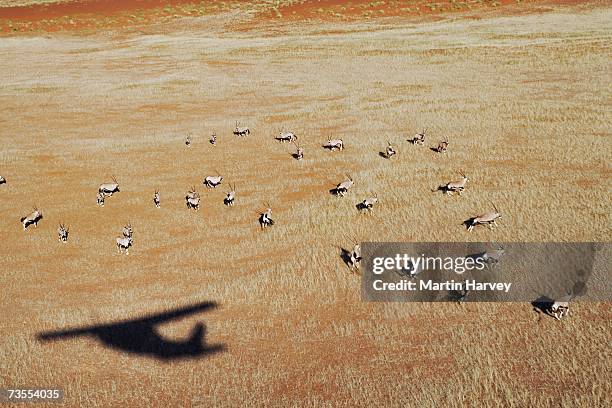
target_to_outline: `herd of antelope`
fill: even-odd
[[[500,210],[492,203],[494,211],[484,212],[463,222],[468,232],[473,230],[476,226],[485,225],[491,228],[496,227],[496,222],[501,216]],[[461,178],[447,182],[431,192],[440,191],[448,195],[456,193],[461,196],[465,189],[469,179],[463,171],[459,171]],[[294,143],[296,150],[291,156],[299,161],[304,159],[305,150],[298,144],[298,137],[295,133],[281,129],[273,138],[277,141],[283,143]],[[97,193],[97,206],[104,206],[106,198],[120,192],[119,184],[116,178],[112,176],[112,181],[100,184]],[[129,222],[123,227],[122,236],[116,238],[116,248],[119,253],[129,254],[129,249],[133,244],[133,231]],[[567,315],[569,311],[569,301],[556,301],[550,305],[547,312],[559,320]],[[346,178],[329,191],[339,197],[344,197],[354,185],[356,181],[347,173]],[[201,197],[193,185],[185,195],[185,203],[188,210],[199,210]],[[20,219],[24,230],[33,224],[36,228],[38,223],[43,217],[42,211],[35,207],[32,212]],[[358,269],[361,261],[361,247],[359,241],[353,240],[353,248],[348,257],[348,263],[351,268]],[[258,219],[261,230],[272,226],[276,223],[272,218],[272,210],[270,205],[266,203],[266,210],[261,213]],[[379,200],[377,194],[360,201],[356,206],[357,210],[370,213]],[[203,185],[208,188],[216,188],[223,183],[224,179],[219,172],[215,174],[206,176],[203,181]],[[332,151],[341,151],[346,148],[343,139],[330,139],[321,146]],[[230,189],[222,202],[227,206],[234,206],[236,199],[236,185],[229,184]],[[387,141],[387,148],[379,154],[386,159],[390,160],[398,154],[398,150],[391,142]],[[405,141],[417,145],[425,145],[427,128]],[[68,243],[69,228],[64,224],[60,222],[57,232],[58,238],[61,243]],[[250,129],[237,122],[232,132],[236,136],[244,137],[251,134]],[[449,140],[445,139],[430,149],[440,155],[448,152]],[[159,190],[155,190],[152,201],[156,208],[161,208],[161,196]],[[185,140],[185,146],[190,147],[193,142],[192,134],[188,133]],[[217,146],[217,136],[214,131],[209,141],[212,146]],[[7,183],[6,179],[0,175],[0,185]]]

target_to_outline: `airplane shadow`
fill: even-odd
[[[165,339],[157,330],[156,326],[172,320],[177,320],[195,313],[216,308],[217,304],[213,302],[202,302],[193,305],[135,319],[122,321],[115,323],[39,333],[37,339],[43,342],[60,340],[84,336],[96,337],[103,345],[129,353],[151,357],[163,360],[170,360],[208,356],[225,350],[225,346],[221,344],[207,345],[204,340],[205,332],[205,326],[201,323],[196,324],[187,339],[179,341]]]

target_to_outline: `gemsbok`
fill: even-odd
[[[233,206],[235,201],[235,196],[236,192],[235,183],[233,186],[229,183],[230,189],[223,201],[226,206]]]
[[[448,146],[449,142],[447,138],[445,140],[438,143],[437,147],[431,149],[438,153],[446,153],[447,151]]]
[[[323,147],[332,151],[336,150],[343,150],[344,148],[343,140],[341,139],[331,139],[323,145]]]
[[[406,139],[414,145],[418,144],[420,145],[424,145],[425,143],[425,136],[427,129],[424,129],[421,133],[417,133],[412,139]]]
[[[97,195],[97,205],[103,207],[105,203],[105,197],[104,193],[100,192],[98,192]]]
[[[217,175],[215,176],[206,176],[203,182],[204,186],[205,185],[209,188],[215,188],[222,183],[223,179],[223,177],[216,171]]]
[[[461,179],[459,180],[449,182],[445,185],[439,187],[439,190],[443,190],[447,195],[453,195],[456,191],[460,197],[465,188],[466,184],[469,180],[467,176],[461,171],[459,171],[460,176],[461,174]]]
[[[186,200],[186,205],[188,209],[190,209],[199,210],[200,198],[200,194],[195,191],[195,187],[192,187],[188,192],[185,198]]]
[[[156,208],[160,208],[161,204],[160,198],[160,194],[158,190],[155,190],[153,200],[154,203]]]
[[[215,132],[213,132],[209,141],[212,146],[216,146],[217,140],[217,136]]]
[[[354,182],[351,176],[347,174],[346,173],[347,178],[348,179],[340,183],[332,190],[333,194],[342,197],[345,195],[354,184]]]
[[[119,192],[119,185],[115,177],[114,176],[110,177],[112,178],[113,182],[106,183],[102,183],[99,187],[98,192],[103,194],[105,195],[112,196],[114,192]]]
[[[6,179],[2,176],[0,176],[0,186],[1,184],[5,184],[7,183]]]
[[[133,235],[133,230],[130,222],[128,220],[128,223],[123,227],[122,231],[123,237],[127,238],[131,238]]]
[[[249,128],[244,126],[240,126],[240,124],[237,120],[233,132],[233,134],[239,136],[243,136],[250,135],[250,130]]]
[[[60,223],[57,232],[59,241],[63,243],[67,243],[68,240],[69,228],[62,223]]]
[[[36,228],[38,223],[43,217],[42,211],[40,211],[36,206],[32,209],[34,210],[29,214],[21,218],[20,220],[23,226],[24,231],[30,225],[34,224]]]
[[[297,141],[293,143],[296,147],[296,151],[293,155],[292,153],[292,157],[299,161],[300,159],[301,161],[304,157],[304,149],[300,147],[299,143]]]
[[[286,142],[292,142],[297,140],[297,136],[292,132],[280,131],[279,132],[277,136],[275,136],[275,140],[276,140],[283,143]]]
[[[384,158],[390,159],[391,158],[397,154],[397,152],[393,145],[388,141],[387,142],[387,146],[386,151],[382,154]]]
[[[361,211],[366,211],[371,212],[373,207],[378,203],[378,198],[376,192],[373,197],[369,197],[365,199],[357,205],[357,208]]]
[[[272,216],[272,211],[269,204],[266,204],[266,207],[268,207],[265,212],[261,213],[259,219],[259,221],[261,229],[263,229],[269,226],[275,225],[275,221],[271,218]]]
[[[185,140],[185,145],[188,147],[190,147],[192,142],[192,134],[190,133],[188,133]]]
[[[493,202],[494,212],[489,212],[473,217],[469,219],[465,222],[468,231],[472,231],[476,225],[488,225],[490,229],[497,225],[496,222],[497,219],[501,218],[501,214]]]
[[[550,314],[558,320],[560,320],[565,317],[569,315],[569,306],[570,296],[568,295],[559,300],[553,302],[550,307]]]
[[[360,243],[353,239],[354,245],[350,255],[350,266],[354,269],[358,269],[360,265],[361,260],[362,260]]]
[[[129,255],[129,247],[133,245],[133,241],[132,237],[117,237],[116,240],[116,246],[119,253],[123,252],[124,251],[126,255]]]

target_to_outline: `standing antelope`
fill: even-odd
[[[270,226],[274,225],[274,221],[271,217],[272,211],[269,204],[265,206],[267,206],[268,207],[265,212],[261,213],[260,217],[259,218],[260,227],[263,229],[269,226]]]
[[[488,212],[477,216],[470,219],[465,222],[468,227],[468,231],[472,231],[476,225],[487,225],[492,229],[496,224],[496,220],[501,218],[501,214],[498,210],[494,204],[493,205],[495,212]]]
[[[278,135],[276,137],[275,135],[275,140],[279,141],[280,142],[292,142],[297,140],[297,136],[292,132],[290,132],[280,131]]]
[[[443,141],[439,142],[437,147],[432,149],[438,153],[446,153],[447,151],[448,146],[449,142],[447,138]]]
[[[192,138],[192,134],[190,133],[188,133],[185,140],[185,144],[188,148],[189,147],[191,146]]]
[[[26,230],[26,228],[33,223],[36,228],[37,224],[43,217],[42,211],[38,210],[38,209],[35,205],[33,209],[34,211],[27,215],[21,218],[20,220],[23,225],[23,229]]]
[[[357,206],[358,209],[362,211],[366,211],[371,212],[374,205],[377,204],[378,200],[377,194],[376,195],[375,193],[373,197],[369,197],[365,199],[360,203]]]
[[[132,238],[133,234],[133,230],[131,226],[131,224],[128,220],[128,223],[123,227],[122,232],[124,238]]]
[[[330,139],[330,140],[322,146],[332,151],[333,151],[337,149],[339,150],[343,150],[344,148],[343,140],[341,139]]]
[[[354,184],[354,182],[351,176],[347,174],[347,180],[344,181],[340,183],[332,190],[335,195],[343,197]]]
[[[204,178],[203,184],[207,186],[209,188],[215,188],[222,183],[223,177],[216,171],[217,175],[215,176],[208,176]]]
[[[243,136],[250,135],[250,130],[248,127],[240,126],[240,124],[237,120],[233,132],[233,134],[240,136]]]
[[[415,145],[417,144],[422,145],[424,145],[425,141],[425,136],[427,129],[424,129],[421,133],[417,133],[412,139],[407,139],[407,141],[408,141]]]
[[[304,149],[300,147],[299,143],[296,140],[294,143],[296,147],[296,151],[292,156],[298,161],[303,159],[304,155]]]
[[[105,197],[104,193],[100,192],[98,192],[97,195],[97,205],[103,207],[104,205]]]
[[[360,265],[361,260],[362,260],[360,243],[358,242],[354,239],[352,239],[354,244],[353,248],[350,254],[350,266],[355,269],[358,269]]]
[[[69,228],[64,225],[65,224],[60,223],[57,232],[59,241],[63,243],[67,243],[69,231]]]
[[[456,191],[461,196],[465,188],[466,184],[469,180],[467,176],[461,171],[458,172],[462,177],[460,180],[448,182],[446,185],[440,187],[446,194],[451,195]]]
[[[5,184],[7,182],[5,178],[2,176],[0,176],[0,185],[3,184]]]
[[[160,194],[158,190],[155,190],[154,197],[153,196],[153,201],[156,207],[156,208],[160,208],[161,204],[160,203]]]
[[[384,155],[385,158],[389,159],[395,155],[397,154],[397,152],[393,146],[389,141],[387,141],[388,145],[387,146],[386,151]]]
[[[115,177],[113,176],[111,177],[113,181],[112,183],[104,183],[99,186],[99,188],[98,192],[103,194],[106,195],[112,196],[114,192],[119,192],[119,185]]]
[[[230,183],[229,185],[230,186],[230,190],[227,194],[223,201],[226,206],[232,206],[234,205],[235,197],[235,183],[233,187]]]
[[[116,244],[118,252],[120,253],[124,250],[126,255],[129,255],[129,247],[133,245],[133,241],[132,237],[117,237],[116,240]]]
[[[209,141],[211,145],[216,146],[217,138],[216,134],[214,131]]]
[[[195,190],[195,187],[192,187],[188,192],[185,198],[186,200],[186,205],[188,209],[192,209],[199,210],[200,196]]]

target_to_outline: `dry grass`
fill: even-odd
[[[349,245],[344,235],[379,241],[610,241],[610,106],[609,75],[611,10],[607,7],[577,14],[566,8],[547,14],[422,24],[375,25],[282,27],[274,38],[258,31],[239,33],[212,28],[211,19],[186,21],[182,28],[130,37],[109,35],[0,39],[0,107],[0,172],[9,182],[0,187],[0,230],[4,301],[0,327],[0,386],[60,386],[66,389],[68,406],[104,407],[124,400],[123,406],[293,406],[460,406],[610,405],[610,304],[579,304],[564,324],[535,315],[528,304],[362,304],[359,277],[345,268],[336,245]],[[227,352],[207,358],[168,363],[107,349],[91,338],[41,344],[34,337],[40,331],[119,320],[200,301],[217,301],[221,308],[162,328],[162,333],[178,338],[187,335],[196,319],[206,322],[209,343],[225,343]],[[221,205],[225,189],[208,191],[202,186],[203,211],[187,212],[183,199],[186,189],[217,169],[238,186],[238,205],[230,210]],[[487,209],[492,200],[505,214],[497,230],[478,229],[469,236],[459,224],[469,216]],[[473,180],[463,198],[431,194],[430,189],[454,176],[462,168]],[[272,133],[282,125],[297,132],[307,152],[301,164],[291,159],[289,147],[273,142]],[[429,146],[448,136],[451,150],[445,157],[403,141],[423,127],[430,128]],[[135,228],[135,245],[129,257],[116,255],[113,241],[128,218]],[[114,173],[123,189],[102,208],[95,206],[95,187]],[[338,199],[326,193],[347,171],[353,175],[357,186],[345,199]],[[24,233],[17,221],[35,203],[45,212],[41,225]],[[260,233],[255,219],[264,202],[271,202],[278,225]],[[370,217],[357,214],[354,205],[371,192],[377,192],[382,203]],[[339,154],[323,151],[319,145],[330,136],[342,136],[348,148]],[[388,139],[400,145],[397,160],[387,161],[377,155]],[[70,244],[58,244],[54,231],[60,220],[71,226]],[[244,140],[230,136],[235,119],[250,126],[253,134]],[[151,202],[154,189],[161,189],[162,209],[156,211]],[[194,133],[194,145],[188,150],[182,143],[187,130]],[[219,136],[219,147],[211,148],[206,141],[214,129]]]

